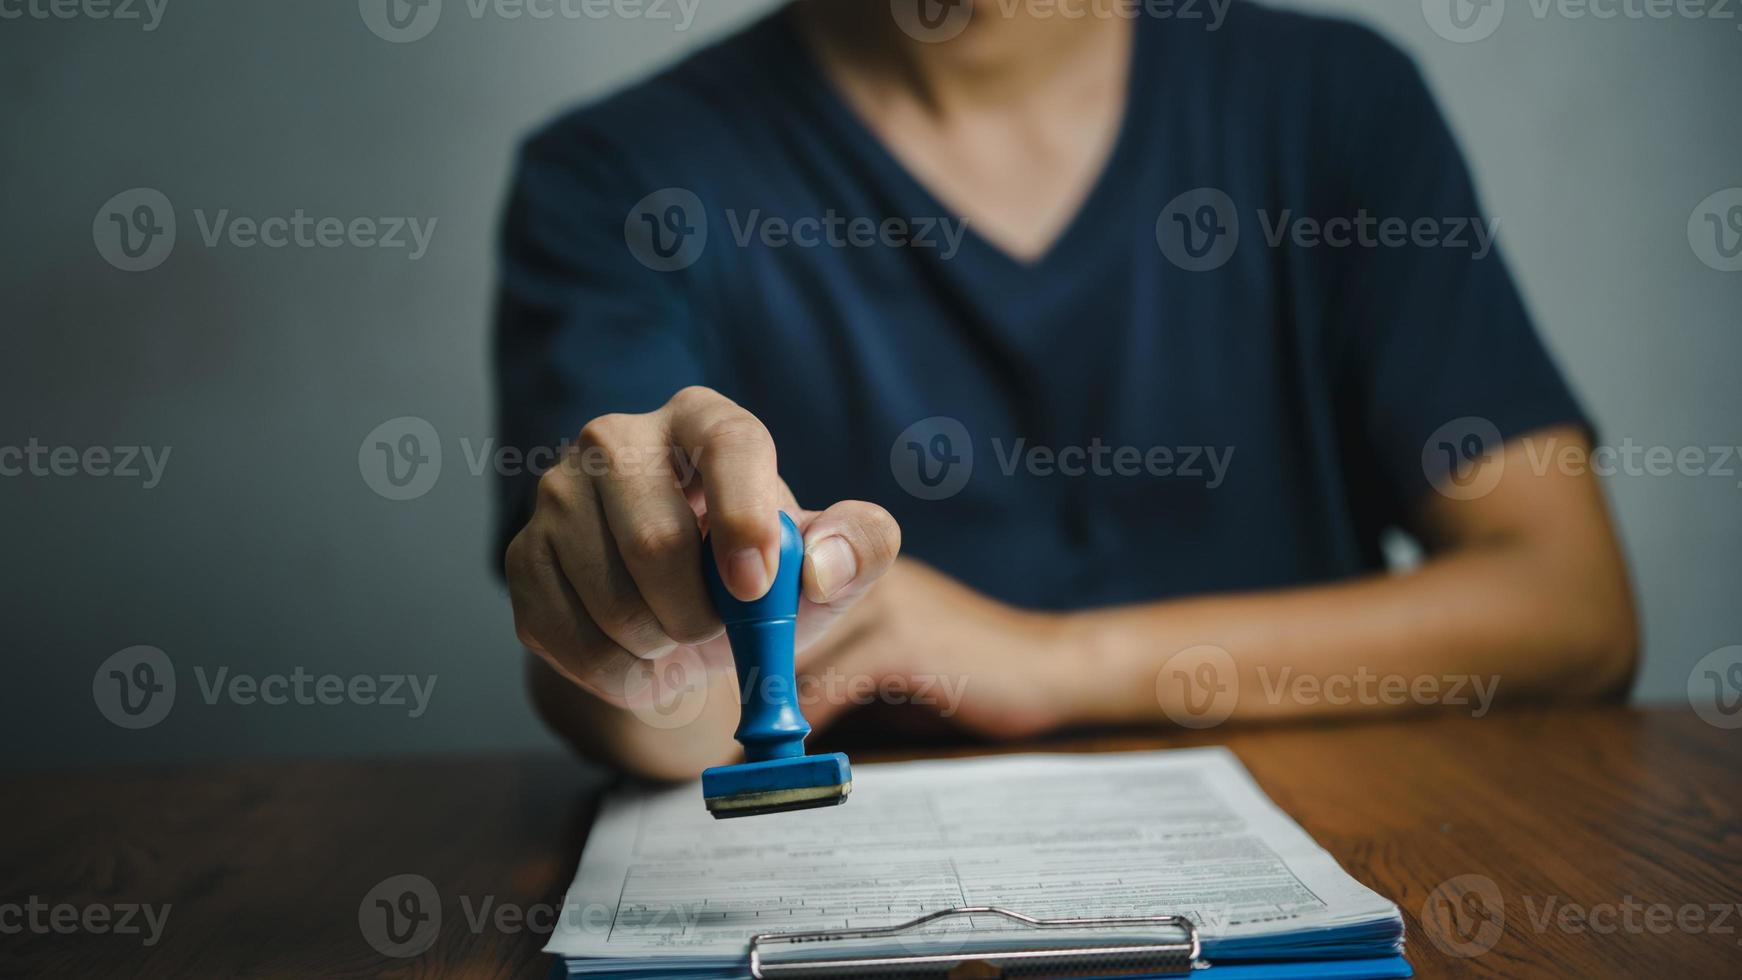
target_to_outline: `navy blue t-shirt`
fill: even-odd
[[[1058,609],[1335,580],[1383,567],[1381,531],[1408,524],[1446,455],[1557,423],[1583,424],[1579,408],[1545,352],[1493,243],[1457,146],[1409,59],[1366,28],[1237,2],[1222,25],[1140,17],[1125,117],[1105,169],[1060,237],[1037,261],[1017,261],[961,223],[880,143],[821,72],[785,13],[776,13],[633,88],[559,118],[525,142],[505,220],[496,354],[504,444],[554,447],[601,413],[650,411],[687,384],[717,388],[759,416],[777,441],[781,473],[806,507],[864,498],[888,507],[903,527],[904,551],[1005,602]],[[503,482],[503,543],[530,514],[531,476]]]

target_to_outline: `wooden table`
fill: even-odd
[[[497,914],[556,903],[573,873],[602,782],[569,760],[551,756],[323,762],[14,776],[5,780],[0,902],[0,975],[188,977],[203,976],[543,976],[550,966],[539,931]],[[1269,793],[1358,879],[1400,904],[1408,925],[1408,956],[1421,976],[1739,977],[1742,963],[1742,731],[1719,731],[1688,713],[1613,709],[1547,709],[1469,718],[1097,738],[1048,743],[1048,750],[1106,751],[1227,743]],[[438,889],[442,918],[432,946],[414,958],[387,958],[369,943],[358,915],[365,896],[385,878],[406,873],[424,876]],[[146,947],[143,913],[133,915],[134,935],[55,932],[57,904],[62,927],[99,904],[117,926],[127,904],[170,907],[157,944]],[[1481,898],[1486,879],[1498,893],[1499,913]]]

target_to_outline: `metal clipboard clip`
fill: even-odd
[[[956,908],[931,913],[901,924],[875,928],[756,934],[749,940],[749,970],[755,980],[782,978],[910,977],[949,980],[999,980],[1003,978],[1127,977],[1186,976],[1200,966],[1201,946],[1197,928],[1189,917],[1175,915],[1093,918],[1038,919],[1001,908],[982,906]],[[1010,943],[1003,947],[856,957],[807,957],[778,962],[769,960],[765,947],[854,940],[894,938],[947,918],[976,915],[998,916],[1027,928],[1013,931]],[[1178,939],[1136,942],[1123,939],[1102,944],[1033,942],[1028,930],[1151,929],[1158,928],[1178,930]]]

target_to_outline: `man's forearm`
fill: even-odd
[[[1497,698],[1592,697],[1615,693],[1626,684],[1632,669],[1635,642],[1630,600],[1605,571],[1573,567],[1577,557],[1548,555],[1524,545],[1499,543],[1461,549],[1410,573],[1283,591],[1180,600],[1071,615],[1060,632],[1061,655],[1081,658],[1084,665],[1065,711],[1064,723],[1135,723],[1213,714],[1240,719],[1393,711],[1439,704],[1481,712]]]
[[[1022,737],[1069,725],[1168,723],[1204,725],[1224,720],[1390,711],[1437,705],[1483,711],[1495,701],[1544,696],[1586,698],[1622,692],[1631,675],[1638,644],[1630,588],[1599,485],[1589,476],[1533,472],[1519,444],[1507,444],[1503,478],[1480,500],[1434,496],[1421,504],[1417,529],[1432,556],[1420,570],[1282,590],[1179,599],[1063,614],[1024,611],[996,602],[912,560],[899,561],[864,614],[876,625],[865,634],[896,673],[949,673],[966,693],[954,720],[991,737]],[[1570,444],[1584,445],[1582,433],[1563,429],[1549,432]]]

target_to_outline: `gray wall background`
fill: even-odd
[[[644,18],[513,20],[451,0],[432,33],[413,43],[387,43],[366,28],[356,3],[169,1],[158,26],[94,18],[0,20],[0,156],[5,220],[0,225],[0,446],[173,446],[161,485],[93,477],[0,477],[0,581],[4,763],[18,765],[478,749],[549,745],[524,703],[507,599],[487,568],[491,478],[471,473],[461,439],[475,449],[491,432],[486,346],[494,227],[516,138],[561,107],[611,88],[761,12],[768,2],[705,2],[690,27]],[[1713,190],[1742,186],[1741,19],[1571,20],[1513,0],[1491,38],[1452,44],[1430,30],[1419,3],[1343,0],[1314,4],[1370,22],[1418,58],[1460,136],[1534,313],[1610,443],[1709,447],[1742,443],[1742,273],[1717,272],[1697,260],[1685,230],[1691,210]],[[1742,476],[1616,477],[1608,480],[1642,598],[1648,646],[1638,699],[1685,703],[1689,667],[1710,651],[1742,640]],[[193,213],[238,215],[411,216],[438,221],[428,254],[411,262],[405,250],[205,247]],[[226,667],[233,673],[437,674],[429,709],[205,704],[194,674]],[[140,643],[164,649],[178,670],[176,708],[159,725],[133,732],[108,723],[93,702],[93,673],[112,653]],[[144,185],[173,201],[179,225],[174,254],[149,273],[118,272],[93,246],[93,217],[114,193]],[[437,428],[445,460],[438,483],[415,501],[385,500],[360,477],[358,446],[380,422],[417,415]]]

